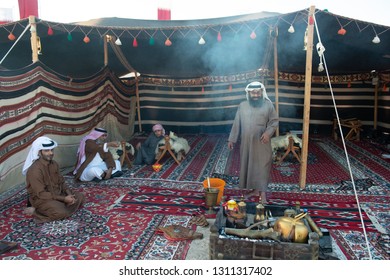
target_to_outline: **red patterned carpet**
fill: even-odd
[[[140,213],[153,213],[175,215],[184,215],[190,216],[205,212],[206,207],[203,192],[199,191],[178,190],[155,188],[145,186],[141,186],[128,192],[123,198],[119,204],[114,207],[115,210],[126,211]]]
[[[125,169],[123,177],[97,183],[74,183],[71,176],[67,177],[68,184],[86,193],[88,202],[82,209],[70,218],[62,221],[38,225],[32,220],[24,216],[22,212],[26,202],[25,189],[12,195],[0,195],[1,234],[0,240],[13,241],[19,244],[18,249],[1,255],[1,259],[186,259],[190,241],[170,242],[156,231],[158,227],[173,224],[188,226],[192,214],[205,210],[202,183],[207,177],[220,177],[226,181],[225,194],[227,198],[240,196],[244,193],[238,189],[239,150],[228,151],[226,143],[227,135],[188,135],[186,138],[192,148],[179,166],[167,155],[162,161],[163,166],[161,172],[154,172],[150,166],[135,166],[130,169]],[[296,201],[300,201],[302,208],[306,208],[319,226],[330,231],[332,237],[340,248],[340,254],[347,259],[359,259],[368,258],[356,198],[357,194],[361,206],[364,223],[375,259],[389,259],[390,199],[390,160],[381,157],[382,150],[374,142],[348,142],[349,159],[354,177],[353,183],[349,175],[345,157],[340,143],[328,138],[310,139],[306,185],[304,189],[298,187],[300,166],[293,157],[287,157],[281,165],[274,164],[268,196],[270,204],[293,206]]]
[[[99,185],[95,184],[83,184],[76,187],[85,193],[88,202],[70,218],[59,221],[40,224],[35,223],[33,219],[25,217],[23,210],[26,204],[26,194],[24,189],[10,199],[2,202],[1,213],[2,219],[0,240],[11,240],[19,244],[18,249],[2,254],[1,259],[11,259],[58,260],[62,259],[71,260],[102,260],[106,259],[115,260],[132,259],[136,260],[173,259],[185,259],[191,241],[169,241],[158,232],[158,227],[173,224],[188,226],[189,216],[129,211],[119,211],[111,209],[115,202],[121,195],[130,191],[131,187],[122,179],[104,182],[108,184]],[[141,183],[145,185],[154,185],[155,181]],[[67,179],[72,184],[72,178]]]

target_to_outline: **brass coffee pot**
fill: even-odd
[[[274,230],[280,233],[281,237],[289,241],[300,243],[306,243],[308,236],[308,229],[304,223],[301,219],[307,215],[305,213],[301,213],[292,218],[293,217],[288,217],[284,216],[277,219],[274,225]]]

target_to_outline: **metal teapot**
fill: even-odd
[[[298,243],[305,243],[307,242],[308,234],[308,229],[304,223],[304,222],[300,220],[306,215],[305,213],[301,213],[293,218],[291,217],[281,217],[276,220],[274,225],[274,229],[275,231],[280,233],[282,238],[287,240],[290,241]]]

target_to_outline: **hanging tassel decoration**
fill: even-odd
[[[51,36],[54,34],[53,29],[49,26],[47,33],[50,37]]]
[[[138,47],[138,43],[136,38],[134,38],[133,41],[132,45],[134,46],[132,47]]]
[[[380,38],[376,35],[372,41],[372,42],[376,44],[380,43]]]
[[[338,34],[341,35],[345,35],[347,31],[342,27],[338,30]]]
[[[90,42],[90,39],[86,34],[83,40],[85,44],[86,42],[86,44]]]
[[[168,47],[172,45],[172,43],[168,37],[165,42],[165,46],[169,46]]]
[[[12,33],[11,32],[8,36],[8,38],[9,40],[14,41],[16,38],[14,34]]]
[[[218,42],[222,41],[222,37],[220,32],[218,32],[217,38]]]

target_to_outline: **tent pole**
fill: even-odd
[[[379,82],[377,82],[375,86],[374,104],[374,130],[377,130],[377,122],[378,106],[378,92]]]
[[[274,74],[275,92],[275,103],[276,111],[279,117],[279,94],[278,75],[278,64],[277,45],[277,37],[279,36],[275,36],[274,39]],[[276,130],[276,136],[279,136],[279,125]],[[275,33],[278,34],[278,32]],[[277,28],[276,26],[275,28]]]
[[[35,16],[29,16],[29,22],[31,26],[30,30],[31,34],[31,39],[32,57],[32,62],[34,63],[38,61],[38,38],[36,30],[36,25]]]
[[[138,79],[137,72],[133,72],[135,73],[136,90],[136,94],[137,110],[138,120],[139,132],[142,132],[141,115],[140,110],[140,102],[138,85]]]
[[[303,124],[302,147],[301,163],[300,174],[300,182],[299,184],[301,189],[304,189],[306,184],[307,161],[308,155],[308,145],[309,133],[310,111],[311,82],[312,78],[312,60],[313,48],[314,26],[314,17],[315,7],[311,6],[309,11],[308,20],[307,40],[306,57],[305,85],[304,102]]]
[[[110,40],[109,34],[108,36],[107,34],[104,38],[104,66],[107,66],[108,64],[108,48],[107,44],[108,40]]]

